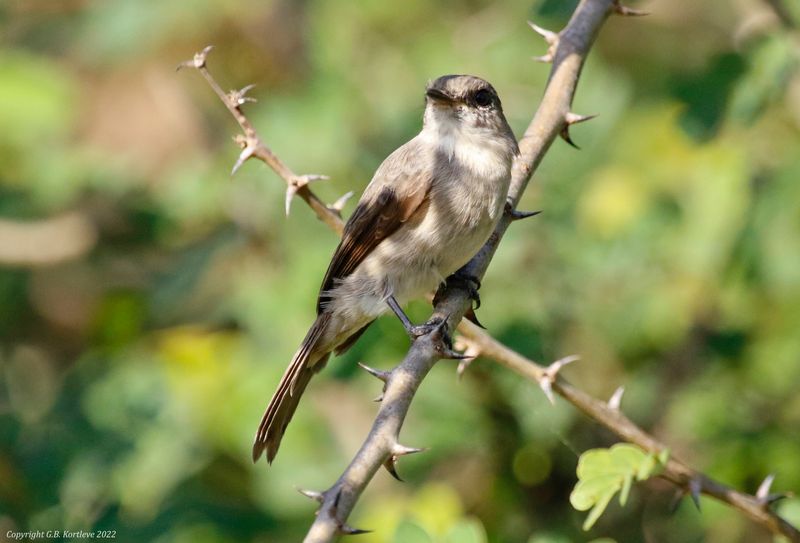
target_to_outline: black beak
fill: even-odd
[[[442,91],[438,89],[434,88],[428,88],[426,91],[426,96],[436,101],[451,103],[453,102],[453,99]]]

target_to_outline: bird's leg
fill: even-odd
[[[412,341],[422,336],[429,334],[438,328],[442,328],[446,320],[438,317],[433,318],[424,324],[418,325],[412,324],[410,320],[401,307],[393,295],[387,298],[387,303],[392,310],[401,322]],[[446,327],[444,327],[443,334],[443,340],[448,347],[452,349],[452,341],[447,332]]]

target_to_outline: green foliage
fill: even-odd
[[[625,443],[615,445],[607,449],[593,449],[582,453],[579,459],[577,469],[578,482],[570,495],[570,501],[573,507],[580,511],[591,510],[583,525],[583,530],[589,530],[600,517],[615,494],[620,493],[619,501],[621,506],[625,507],[634,481],[643,481],[657,474],[667,460],[670,453],[666,450],[659,454],[647,453],[637,446]]]

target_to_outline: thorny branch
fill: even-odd
[[[569,134],[569,126],[591,119],[569,111],[584,61],[599,29],[609,14],[640,15],[645,13],[621,5],[617,0],[582,0],[566,28],[557,34],[531,25],[548,43],[548,54],[534,59],[554,63],[540,106],[520,142],[521,154],[514,167],[507,211],[491,238],[467,266],[471,274],[482,277],[505,231],[512,222],[530,215],[515,209],[533,173],[557,135],[574,146]],[[443,347],[440,330],[417,339],[400,365],[389,371],[366,370],[385,383],[381,406],[369,434],[352,461],[334,485],[324,492],[300,491],[321,504],[317,516],[304,541],[308,543],[329,542],[339,535],[364,533],[347,525],[346,521],[360,495],[381,465],[397,478],[395,465],[399,457],[424,450],[401,445],[398,440],[401,427],[417,389],[437,360],[450,355]],[[451,286],[435,306],[433,316],[448,317],[446,324],[451,332],[458,322],[462,345],[470,357],[481,356],[488,358],[538,384],[552,402],[554,392],[623,439],[652,452],[661,452],[666,446],[637,426],[620,412],[621,388],[608,403],[597,400],[572,385],[557,373],[562,366],[577,359],[569,356],[544,368],[500,343],[483,330],[462,318],[470,305],[469,292]],[[243,149],[233,169],[234,173],[247,159],[256,158],[267,164],[287,183],[286,212],[294,195],[299,195],[322,221],[341,236],[344,224],[340,211],[351,192],[331,205],[325,205],[309,188],[309,182],[327,178],[320,175],[297,175],[265,145],[241,109],[242,104],[254,100],[246,95],[251,86],[225,94],[205,66],[210,46],[180,66],[197,68],[240,125],[243,133],[234,139]],[[800,532],[770,509],[770,505],[784,495],[769,493],[772,476],[767,477],[755,495],[741,493],[672,458],[661,476],[698,500],[700,494],[705,494],[731,506],[774,533],[784,535],[792,541],[800,541]]]
[[[637,445],[649,452],[660,453],[669,447],[641,429],[620,411],[621,388],[605,403],[580,390],[552,370],[557,362],[547,367],[541,366],[497,341],[483,330],[464,319],[457,328],[461,334],[459,340],[466,349],[474,355],[488,358],[538,384],[546,392],[550,389],[597,422],[624,440]],[[773,477],[769,475],[754,496],[740,492],[725,485],[690,467],[672,455],[660,476],[674,484],[698,504],[700,494],[707,495],[731,506],[775,534],[781,534],[793,541],[800,541],[800,531],[771,510],[770,506],[787,494],[769,493]]]

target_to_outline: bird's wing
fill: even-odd
[[[345,225],[343,236],[333,256],[321,286],[317,308],[319,314],[328,298],[326,294],[334,287],[334,282],[350,275],[363,260],[385,239],[396,231],[416,213],[422,211],[433,180],[431,172],[420,167],[420,163],[425,161],[418,156],[418,146],[406,144],[386,159],[365,191],[355,210]]]

